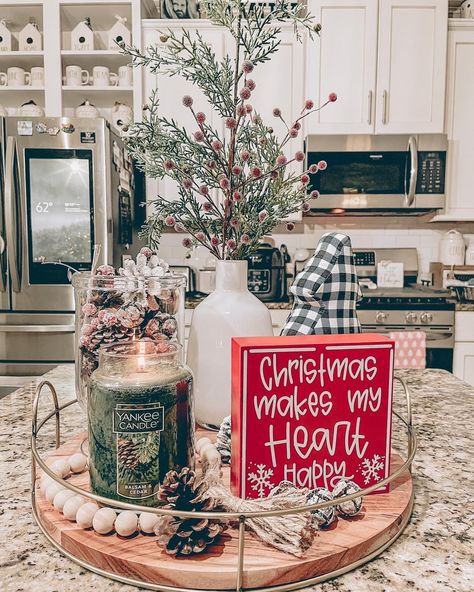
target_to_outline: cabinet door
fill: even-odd
[[[460,219],[474,220],[474,140],[474,41],[474,25],[471,29],[454,31],[449,32],[448,52],[447,131],[449,144],[448,151],[447,178],[447,200],[446,215]]]
[[[207,122],[215,128],[221,135],[223,128],[222,118],[212,108],[203,94],[197,86],[177,75],[172,77],[159,73],[153,74],[147,70],[144,82],[144,89],[145,101],[156,88],[160,102],[160,114],[169,119],[175,119],[181,127],[185,127],[191,133],[197,129],[197,125],[189,109],[183,106],[182,99],[185,94],[193,97],[195,110],[204,112],[207,117]],[[180,30],[185,27],[193,33],[199,30],[204,40],[212,46],[217,59],[222,59],[225,50],[224,35],[223,31],[209,24],[203,25],[190,25],[182,23],[178,25],[170,25],[165,28]],[[147,179],[147,196],[153,199],[159,194],[168,199],[177,199],[177,184],[166,176],[164,179]],[[144,46],[160,45],[160,33],[155,27],[144,29]]]
[[[309,4],[311,12],[322,27],[320,38],[308,43],[307,56],[307,95],[318,104],[324,103],[330,92],[336,92],[338,96],[337,102],[330,104],[307,120],[307,133],[373,133],[376,72],[378,0],[312,0]]]
[[[474,342],[456,342],[454,350],[453,367],[453,374],[457,377],[474,386]]]
[[[273,128],[278,138],[283,139],[287,132],[285,124],[273,116],[273,109],[276,107],[280,108],[284,119],[290,125],[300,115],[304,102],[304,72],[303,68],[306,40],[303,36],[301,43],[297,40],[292,27],[283,26],[280,36],[281,41],[278,52],[272,55],[270,60],[257,66],[252,74],[256,86],[250,101],[256,112],[260,114],[264,122]],[[284,148],[285,154],[290,160],[297,150],[304,151],[304,134],[301,130],[299,136],[289,141]],[[289,171],[302,172],[304,163],[293,162],[288,167]],[[302,214],[298,212],[289,217],[294,221],[301,220]]]
[[[381,0],[379,15],[379,50],[378,57],[376,133],[443,133],[447,36],[447,22],[448,2],[444,0]]]

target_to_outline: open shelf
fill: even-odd
[[[127,87],[103,87],[83,86],[81,87],[63,87],[63,110],[69,108],[74,108],[80,105],[87,100],[96,107],[100,109],[112,109],[115,102],[123,103],[133,107],[133,93],[131,88]]]
[[[44,86],[39,87],[39,86],[24,85],[22,86],[0,86],[0,92],[7,91],[10,93],[17,92],[23,94],[27,92],[44,92]]]
[[[61,53],[63,66],[72,65],[79,65],[84,68],[92,71],[93,66],[100,65],[105,65],[113,70],[118,68],[119,66],[131,63],[131,57],[123,55],[113,50],[105,50],[85,51],[81,52],[70,50],[62,50]]]
[[[90,85],[72,86],[68,86],[64,85],[61,90],[68,92],[112,92],[114,91],[118,93],[125,92],[133,92],[133,87],[129,86],[96,86]]]

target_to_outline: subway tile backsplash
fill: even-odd
[[[430,263],[438,260],[438,252],[439,242],[445,232],[455,225],[444,225],[440,228],[441,224],[420,224],[412,228],[395,227],[385,227],[373,228],[373,222],[368,223],[370,227],[355,227],[356,222],[344,222],[339,229],[336,223],[316,224],[301,224],[297,226],[298,231],[293,233],[276,233],[272,235],[277,245],[286,244],[291,256],[298,247],[314,250],[321,236],[328,231],[339,231],[350,235],[353,248],[374,248],[415,247],[418,251],[420,273],[428,272]],[[185,264],[186,249],[180,244],[184,235],[170,233],[163,235],[160,247],[160,255],[173,264]],[[461,232],[467,234],[474,232],[474,224],[464,224],[456,228]],[[407,226],[415,224],[407,220]]]

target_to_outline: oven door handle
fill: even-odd
[[[406,175],[405,178],[405,193],[406,207],[412,207],[415,199],[416,191],[418,168],[418,150],[416,137],[412,135],[408,141],[408,145],[407,149],[409,153],[410,157],[410,174],[409,178],[408,189],[407,190],[406,183]]]
[[[15,138],[10,136],[7,141],[7,145],[5,167],[5,213],[6,239],[9,268],[13,292],[21,292],[21,279],[19,267],[19,255],[16,251],[16,243],[18,232],[18,222],[16,214],[19,210],[16,201],[20,197],[15,195],[15,174],[18,172],[14,169],[16,150],[16,143]]]

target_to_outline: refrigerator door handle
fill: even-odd
[[[56,325],[0,325],[0,333],[75,333],[75,325]]]
[[[6,270],[4,261],[3,257],[5,252],[6,244],[4,239],[0,234],[0,288],[0,292],[6,292]]]
[[[15,161],[16,143],[14,137],[9,137],[7,141],[7,145],[5,167],[5,215],[6,237],[8,260],[13,292],[21,292],[21,281],[17,263],[18,259],[15,247],[16,236],[18,231],[18,225],[15,216],[15,201],[17,197],[15,194],[15,174],[14,167]]]

